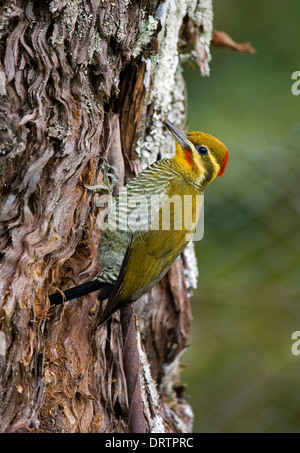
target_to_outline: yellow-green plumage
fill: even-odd
[[[127,221],[136,211],[136,203],[140,200],[142,206],[138,213],[140,221],[126,229],[122,229],[120,223],[117,230],[108,220],[108,227],[104,232],[99,245],[99,258],[103,268],[96,278],[101,282],[110,284],[114,286],[100,321],[101,325],[119,308],[135,301],[154,286],[166,273],[172,264],[188,244],[190,238],[195,229],[199,214],[197,207],[197,195],[202,195],[206,187],[216,176],[223,174],[228,158],[228,153],[226,148],[220,141],[209,135],[199,132],[185,134],[168,123],[165,123],[176,139],[176,155],[172,158],[159,161],[149,167],[137,177],[130,182],[127,187],[127,217],[123,215],[122,194],[117,198],[116,207],[117,215],[121,214],[121,221]],[[170,203],[170,229],[164,229],[162,210],[167,198],[175,197],[181,206],[185,208],[184,217],[182,210],[174,209],[174,204]],[[152,223],[149,229],[153,196],[159,201],[154,211],[156,222]],[[194,203],[186,205],[184,201],[186,195],[191,196]],[[190,218],[190,223],[185,222]]]
[[[159,213],[160,229],[143,232],[138,233],[134,238],[124,277],[123,287],[120,299],[122,301],[138,299],[143,294],[151,289],[157,281],[159,281],[167,271],[171,265],[184,249],[188,243],[187,236],[193,233],[196,225],[185,225],[183,219],[183,212],[177,212],[178,218],[174,217],[174,204],[170,203],[170,229],[166,230],[162,229],[162,207]],[[192,195],[194,196],[200,194],[181,178],[175,176],[170,183],[166,192],[166,197],[171,197],[178,194],[182,200],[182,207],[184,207],[184,199],[183,195]],[[175,229],[177,219],[182,226],[181,230]],[[187,218],[193,218],[185,213]],[[197,203],[195,199],[194,205]]]

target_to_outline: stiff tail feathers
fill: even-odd
[[[96,291],[100,290],[99,297],[103,300],[109,296],[111,292],[112,285],[106,284],[101,282],[97,280],[92,280],[71,288],[64,291],[57,292],[49,296],[50,305],[58,305],[64,302],[72,300],[78,298]]]

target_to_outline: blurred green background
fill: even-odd
[[[182,380],[188,384],[187,392],[195,414],[194,432],[300,432],[300,356],[291,355],[292,333],[300,328],[300,221],[300,173],[299,166],[300,130],[300,96],[291,95],[292,73],[300,69],[299,49],[300,37],[300,0],[214,0],[214,29],[226,31],[236,42],[249,41],[258,53],[242,55],[228,49],[212,49],[211,77],[202,79],[197,68],[185,68],[185,76],[188,92],[188,130],[204,130],[218,137],[228,147],[230,158],[224,177],[217,180],[207,189],[205,197],[205,232],[203,240],[196,243],[199,271],[198,289],[194,293],[192,303],[193,319],[190,345],[182,359],[183,365]]]

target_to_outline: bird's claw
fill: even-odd
[[[107,193],[112,194],[113,190],[117,183],[119,177],[119,173],[117,168],[113,166],[110,165],[106,157],[102,156],[100,156],[100,160],[104,161],[103,162],[103,163],[100,167],[102,171],[103,177],[103,184],[92,186],[82,185],[87,189],[93,191],[97,193]],[[110,172],[113,171],[113,173]]]

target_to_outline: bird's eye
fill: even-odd
[[[206,146],[200,145],[196,145],[195,147],[197,151],[200,155],[206,155],[208,154],[208,150]]]

